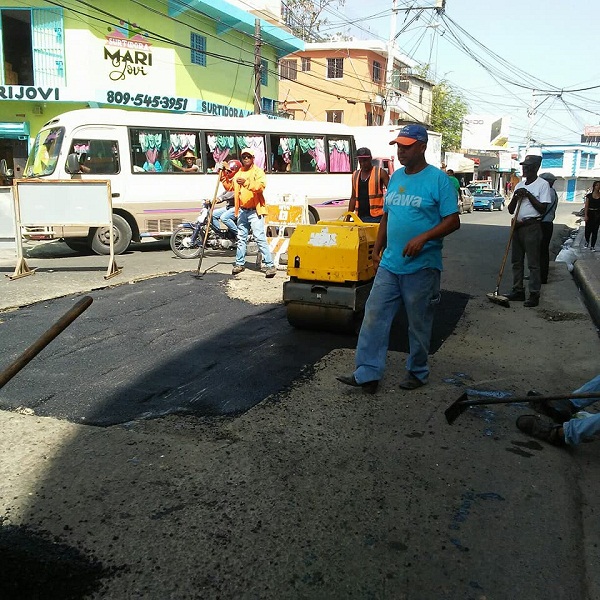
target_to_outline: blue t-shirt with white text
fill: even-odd
[[[403,168],[394,172],[391,176],[385,197],[384,210],[387,214],[387,244],[380,265],[394,274],[410,274],[425,268],[433,268],[442,271],[442,239],[432,240],[426,243],[420,253],[414,257],[403,257],[402,252],[409,240],[438,225],[444,217],[458,212],[457,196],[449,178],[442,170],[428,164],[421,172],[408,175]]]

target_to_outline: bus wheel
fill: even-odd
[[[89,242],[84,238],[64,238],[63,240],[66,245],[72,250],[84,254],[88,254],[92,251]]]
[[[115,255],[121,254],[127,250],[132,240],[132,231],[130,225],[122,216],[113,213],[113,242]],[[92,230],[90,234],[90,241],[92,250],[97,254],[102,255],[108,255],[110,251],[109,227],[99,227]]]
[[[317,216],[316,215],[313,211],[309,209],[308,213],[309,219],[309,224],[316,224],[318,220]]]

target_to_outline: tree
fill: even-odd
[[[442,134],[442,152],[453,151],[457,151],[461,148],[462,126],[463,120],[468,111],[468,105],[460,94],[459,95],[447,81],[443,80],[434,86],[432,94],[432,129]]]
[[[330,7],[335,9],[344,6],[345,0],[290,0],[282,5],[284,21],[295,36],[307,42],[313,42],[326,40],[339,35],[322,34],[320,30],[330,22],[322,14],[324,10]]]

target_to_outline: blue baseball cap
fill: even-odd
[[[410,124],[405,126],[398,132],[398,136],[390,142],[390,145],[398,144],[405,145],[411,145],[417,141],[426,143],[428,140],[428,134],[426,129],[422,125],[414,124]]]

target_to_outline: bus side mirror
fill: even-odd
[[[66,167],[66,172],[72,174],[76,174],[81,171],[80,166],[79,159],[76,153],[72,153],[67,156]]]

